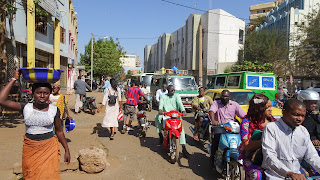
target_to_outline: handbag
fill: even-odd
[[[123,114],[120,110],[120,112],[117,117],[117,120],[120,121],[122,119],[123,115]]]
[[[252,163],[252,164],[260,166],[262,165],[263,157],[262,148],[260,148],[254,151],[247,152],[246,155],[250,160]],[[254,130],[250,139],[253,140],[260,140],[262,135],[262,131],[260,130]]]

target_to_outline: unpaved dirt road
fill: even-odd
[[[108,155],[107,159],[110,164],[110,168],[98,174],[89,174],[79,171],[75,171],[61,172],[61,178],[68,180],[107,179],[152,180],[179,179],[177,180],[214,179],[221,178],[221,176],[214,173],[210,165],[209,156],[203,145],[197,143],[192,139],[192,135],[188,127],[190,126],[193,120],[193,116],[190,112],[187,117],[184,117],[183,125],[186,133],[187,145],[187,149],[191,155],[188,159],[184,158],[181,153],[179,160],[176,164],[171,164],[165,150],[158,144],[158,136],[154,124],[154,117],[157,112],[153,111],[147,113],[152,125],[145,138],[138,137],[138,131],[136,128],[128,134],[121,134],[118,130],[115,136],[115,140],[111,141],[109,138],[109,132],[106,128],[102,128],[101,125],[104,115],[104,110],[98,114],[92,115],[83,112],[77,115],[71,112],[69,113],[76,121],[76,127],[71,133],[65,133],[68,139],[68,143],[71,153],[72,161],[76,161],[76,154],[81,149],[90,147],[90,145],[105,149]],[[22,120],[16,120],[12,121],[6,120],[0,120],[0,179],[15,179],[12,169],[15,163],[21,163],[23,134],[25,133],[24,125]],[[99,92],[90,92],[89,96],[95,95],[98,107],[103,99],[103,94]],[[74,95],[69,95],[69,108],[73,110],[74,100]],[[132,125],[137,125],[136,120]],[[63,160],[63,153],[62,154],[61,161]],[[62,148],[61,152],[64,152]]]

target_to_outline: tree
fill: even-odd
[[[102,75],[109,76],[113,76],[117,74],[122,74],[124,70],[122,66],[122,64],[120,60],[120,57],[125,54],[122,47],[121,47],[119,42],[115,42],[112,37],[110,40],[99,39],[99,40],[93,42],[94,49],[93,58],[93,76],[96,77],[101,77]],[[86,67],[86,71],[91,71],[91,41],[89,41],[89,43],[85,46],[85,50],[84,54],[80,54],[80,63]]]
[[[294,63],[295,67],[294,74],[299,75],[306,76],[304,75],[313,76],[319,76],[320,72],[320,16],[319,12],[315,11],[305,16],[308,23],[303,23],[298,26],[299,30],[297,34],[291,34],[292,41],[297,42],[295,46],[291,47],[291,56],[295,61]]]
[[[262,63],[258,61],[253,62],[249,61],[244,61],[240,64],[234,66],[233,71],[245,71],[262,72],[272,72],[273,70],[272,66],[273,67],[272,63]]]
[[[127,72],[126,79],[131,79],[131,78],[133,74],[131,70],[128,70]]]
[[[250,62],[254,63],[256,65],[260,65],[267,68],[270,64],[265,63],[271,63],[272,65],[273,72],[279,75],[284,75],[285,71],[283,67],[288,61],[288,36],[286,32],[278,31],[258,30],[260,31],[253,31],[246,35],[245,43],[244,48],[244,60]],[[244,61],[240,61],[238,60],[237,65],[242,65]]]

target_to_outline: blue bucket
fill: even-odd
[[[75,120],[67,118],[66,117],[65,124],[65,128],[67,133],[71,131],[75,128]]]
[[[30,83],[54,83],[60,80],[61,73],[64,71],[60,69],[47,68],[37,67],[30,68],[24,67],[22,68],[20,68],[19,71],[24,79],[26,81]]]

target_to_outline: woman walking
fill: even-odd
[[[0,105],[10,109],[22,111],[24,116],[24,120],[26,127],[26,133],[24,137],[23,146],[22,168],[23,172],[23,179],[28,180],[53,179],[60,179],[59,171],[60,157],[60,148],[59,141],[60,141],[65,150],[64,161],[68,165],[70,161],[70,152],[62,129],[59,109],[55,106],[49,104],[49,97],[53,87],[48,83],[34,83],[32,87],[32,93],[34,98],[34,102],[25,104],[8,100],[7,99],[10,91],[14,83],[19,77],[18,71],[15,71],[12,79],[0,92]],[[53,132],[53,125],[55,128],[55,136]]]
[[[60,111],[60,119],[63,120],[65,119],[65,114],[69,119],[73,119],[72,118],[69,114],[69,112],[67,106],[66,100],[66,96],[63,96],[65,95],[59,93],[61,87],[60,84],[56,83],[54,84],[53,85],[52,94],[50,94],[50,99],[49,97],[51,104],[52,104],[58,107]]]
[[[266,124],[275,120],[272,115],[271,102],[268,97],[262,94],[255,94],[249,102],[249,107],[247,115],[241,122],[240,131],[242,143],[239,148],[239,152],[240,154],[239,159],[243,159],[243,166],[246,173],[246,178],[250,180],[262,180],[262,170],[261,166],[262,158],[261,144],[262,146],[261,136],[260,139],[258,133],[262,134],[262,131]],[[252,135],[257,133],[256,137]]]
[[[106,105],[105,115],[103,120],[102,127],[110,128],[111,131],[110,140],[113,140],[114,138],[115,128],[118,127],[118,122],[117,117],[121,108],[121,102],[120,104],[121,98],[121,93],[120,89],[117,84],[116,80],[113,77],[110,81],[111,86],[107,88],[106,89],[102,103],[97,112],[99,113],[104,106]]]

